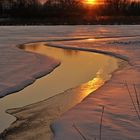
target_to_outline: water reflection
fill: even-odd
[[[47,50],[42,48],[44,47],[39,46],[41,45],[35,44],[31,43],[33,44],[28,44],[29,47],[31,47],[27,49],[27,45],[20,45],[19,48],[25,50],[29,51],[38,52],[36,53],[40,52],[43,54],[46,54],[46,51],[44,53],[44,49],[45,50]],[[79,51],[77,50],[65,49],[60,50],[64,52],[63,53],[67,56],[79,55],[78,54]],[[42,50],[42,51],[41,51],[41,50]]]
[[[68,49],[70,50],[65,49],[63,50],[65,54],[70,56],[77,55],[78,55],[78,51],[76,50],[72,50]]]
[[[93,38],[89,38],[89,39],[86,40],[88,41],[93,41],[97,40]]]
[[[71,89],[69,94],[64,94],[65,96],[61,102],[65,102],[64,106],[66,107],[64,108],[69,108],[80,102],[84,98],[99,87],[104,84],[105,81],[109,79],[111,75],[109,74],[111,73],[118,68],[118,59],[108,56],[100,54],[88,52],[73,50],[68,50],[46,46],[45,47],[45,43],[33,43],[29,44],[20,46],[20,48],[26,51],[28,51],[50,56],[61,61],[61,65],[48,75],[40,79],[39,79],[33,84],[21,91],[15,94],[12,94],[1,99],[0,100],[0,131],[8,127],[10,123],[14,121],[14,118],[5,113],[5,109],[6,110],[10,108],[15,108],[20,107],[34,103],[52,97],[69,89],[73,88],[73,89],[72,91]]]
[[[104,82],[102,78],[100,77],[96,77],[94,78],[85,84],[83,84],[80,88],[80,89],[82,93],[81,95],[85,95],[82,97],[80,95],[80,99],[83,99],[84,96],[84,98],[92,92],[96,90],[104,84]]]
[[[99,73],[101,72],[97,72],[95,77],[91,80],[86,83],[82,84],[78,89],[78,93],[77,97],[78,95],[77,102],[80,102],[91,93],[96,90],[103,85],[105,81],[103,77],[102,79],[102,77]],[[106,77],[107,79],[107,76],[103,76]],[[109,77],[108,78],[109,80]]]

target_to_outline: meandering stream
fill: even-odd
[[[39,79],[33,84],[18,92],[7,96],[1,99],[0,100],[0,132],[1,132],[6,128],[14,121],[16,120],[16,118],[4,112],[8,109],[13,108],[17,108],[38,102],[45,99],[49,99],[49,98],[59,94],[71,88],[74,88],[80,85],[82,86],[79,88],[77,93],[72,97],[68,100],[71,100],[71,104],[74,105],[78,103],[82,100],[88,95],[92,92],[97,89],[104,84],[104,82],[110,79],[111,77],[112,72],[113,72],[118,69],[119,65],[119,64],[122,60],[109,56],[101,54],[99,54],[91,52],[87,52],[76,50],[64,49],[47,46],[46,47],[45,43],[42,42],[38,43],[32,43],[21,46],[20,49],[22,49],[26,51],[37,53],[45,55],[52,57],[61,61],[61,65],[58,67],[52,72],[46,76],[43,77]]]

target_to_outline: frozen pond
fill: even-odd
[[[26,51],[28,51],[45,55],[50,56],[61,61],[61,65],[48,75],[40,79],[39,79],[33,84],[27,87],[23,90],[16,93],[17,94],[12,94],[0,99],[0,132],[1,132],[6,128],[14,121],[15,121],[15,117],[12,116],[6,113],[5,114],[5,110],[12,108],[16,108],[20,107],[41,101],[42,100],[47,99],[65,91],[71,88],[75,88],[80,85],[85,84],[79,88],[77,93],[75,94],[77,95],[72,97],[74,98],[70,98],[71,102],[71,104],[75,105],[75,104],[80,102],[83,99],[89,94],[104,84],[104,82],[110,79],[111,77],[111,73],[117,69],[118,69],[119,65],[119,63],[121,60],[113,57],[101,54],[99,54],[91,52],[87,52],[75,50],[56,48],[44,45],[47,43],[44,42],[40,43],[32,43],[21,46],[20,48]]]

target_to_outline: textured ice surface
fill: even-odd
[[[34,32],[26,32],[29,30],[25,27],[0,27],[0,97],[2,97],[10,93],[15,92],[21,89],[34,82],[36,78],[38,78],[48,73],[54,69],[59,63],[59,62],[51,58],[37,54],[29,53],[24,51],[17,48],[16,45],[30,41],[33,41]]]
[[[56,42],[50,42],[50,44],[55,45],[66,47],[74,47],[90,49],[99,50],[124,56],[129,59],[130,65],[115,73],[112,79],[101,88],[93,94],[88,97],[81,103],[62,115],[57,121],[52,124],[52,128],[54,132],[54,140],[81,140],[82,138],[78,131],[73,127],[73,123],[77,127],[82,134],[88,139],[94,140],[94,138],[99,139],[99,132],[100,118],[103,104],[105,107],[105,111],[103,119],[102,138],[104,140],[140,140],[140,122],[137,117],[124,83],[126,80],[132,93],[134,93],[133,84],[135,84],[137,89],[138,93],[140,93],[140,51],[140,42],[139,44],[140,37],[138,36],[140,33],[140,26],[114,26],[49,26],[33,27],[29,26],[19,27],[0,27],[0,43],[0,85],[1,93],[6,94],[6,89],[9,90],[14,84],[14,89],[19,87],[18,83],[25,83],[21,85],[23,85],[32,82],[36,76],[31,75],[34,73],[35,75],[41,72],[46,72],[47,68],[52,68],[52,63],[46,63],[49,65],[41,65],[39,59],[46,59],[49,61],[40,61],[43,62],[53,62],[48,59],[38,55],[27,53],[17,49],[15,45],[24,43],[26,42],[41,41],[57,39],[76,38],[82,37],[83,38],[89,37],[94,39],[82,41]],[[39,68],[41,69],[37,69],[39,64]]]
[[[91,94],[81,103],[62,115],[57,121],[52,124],[52,128],[54,132],[54,140],[81,140],[83,136],[88,140],[99,139],[100,118],[102,111],[102,106],[105,106],[105,111],[103,119],[102,134],[102,140],[140,140],[140,121],[137,116],[129,96],[128,91],[124,83],[127,82],[136,104],[136,102],[133,85],[135,83],[138,94],[140,95],[140,44],[139,39],[140,41],[140,36],[137,36],[140,30],[140,26],[124,26],[124,28],[117,26],[111,26],[110,29],[104,25],[102,28],[104,32],[109,32],[105,36],[108,38],[101,38],[97,39],[95,38],[83,41],[56,42],[49,43],[55,46],[65,47],[72,48],[79,48],[84,49],[95,50],[108,53],[117,55],[122,57],[128,59],[130,65],[127,66],[121,70],[117,71],[114,75],[112,79],[101,88],[92,94]],[[114,30],[113,38],[111,37]],[[119,35],[120,37],[114,38]],[[137,28],[137,31],[134,30]]]

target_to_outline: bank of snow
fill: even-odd
[[[54,133],[54,140],[81,140],[82,138],[78,131],[73,127],[73,123],[87,139],[99,139],[99,129],[102,106],[105,106],[105,111],[103,119],[102,138],[104,140],[140,140],[140,134],[139,132],[140,128],[140,122],[137,117],[133,108],[128,92],[124,83],[127,82],[132,93],[134,93],[133,84],[135,84],[137,89],[138,93],[140,92],[140,56],[139,37],[138,37],[140,26],[60,26],[58,27],[13,27],[15,28],[7,27],[2,27],[1,32],[5,34],[1,38],[0,36],[1,46],[8,40],[8,47],[16,42],[23,43],[33,41],[45,40],[47,38],[52,39],[56,39],[59,35],[60,39],[65,36],[66,37],[89,37],[94,38],[95,36],[100,37],[125,36],[131,35],[136,37],[123,38],[113,38],[108,40],[107,38],[95,40],[76,41],[52,43],[52,45],[56,45],[68,47],[75,47],[92,49],[104,52],[108,52],[114,54],[121,55],[129,58],[130,65],[126,67],[121,70],[116,72],[111,81],[110,81],[97,91],[89,96],[81,103],[62,115],[59,119],[52,124],[52,128]],[[40,114],[35,111],[41,110],[43,111],[46,107],[45,101],[34,105],[34,111],[38,114],[33,118],[35,123],[32,127],[35,130],[32,132],[41,131],[42,129],[38,130],[35,124],[39,124],[44,128],[47,122],[42,124],[42,118],[40,118]],[[30,137],[34,136],[37,140],[41,138],[46,140],[46,134],[42,133],[48,131],[43,129],[43,130],[38,136],[36,133],[28,133]],[[26,129],[28,122],[23,124],[24,128],[24,133],[22,133],[20,138],[25,138],[27,133]],[[28,113],[33,109],[28,106],[25,108],[25,112],[28,115],[33,115]],[[48,114],[54,110],[48,107],[49,111]],[[13,140],[18,135],[12,131],[14,133]],[[42,117],[48,117],[46,116],[42,114]],[[24,116],[24,112],[20,117]],[[43,107],[40,108],[41,103]],[[19,108],[19,115],[21,110]],[[9,36],[6,38],[7,34]],[[11,34],[13,35],[11,38]],[[27,109],[31,109],[30,111]],[[53,112],[55,114],[57,113]]]
[[[0,37],[0,83],[0,97],[6,96],[6,95],[20,90],[32,83],[38,78],[51,72],[54,68],[60,64],[60,62],[51,58],[37,54],[36,54],[25,52],[21,50],[16,47],[17,45],[22,43],[22,42],[26,43],[25,42],[33,40],[31,38],[33,34],[32,32],[24,34],[23,32],[25,27],[22,28],[18,27],[14,27],[14,31],[12,27],[0,27],[1,31],[0,32],[1,36]]]
[[[33,54],[21,51],[17,48],[13,47],[9,46],[0,46],[0,57],[1,55],[0,64],[0,97],[2,97],[10,93],[18,91],[22,89],[28,85],[32,83],[38,78],[50,72],[58,65],[59,65],[59,62],[51,58],[37,54]],[[16,41],[15,44],[17,43]]]
[[[79,104],[65,113],[56,121],[52,124],[52,128],[54,133],[54,140],[79,140],[83,139],[83,135],[87,140],[99,139],[100,135],[100,121],[102,110],[103,105],[105,109],[103,120],[102,133],[102,140],[140,140],[140,121],[138,118],[126,87],[126,82],[128,85],[130,90],[136,104],[136,102],[133,85],[135,84],[138,94],[140,94],[140,55],[139,57],[140,52],[139,41],[140,37],[133,37],[131,38],[122,38],[116,39],[118,38],[107,40],[109,39],[104,39],[84,41],[57,42],[57,45],[62,46],[67,48],[74,47],[83,49],[87,49],[101,51],[111,54],[114,53],[120,56],[127,58],[130,64],[121,70],[117,71],[111,80],[104,85],[103,87],[91,94],[83,101]],[[54,42],[52,45],[56,45]]]

